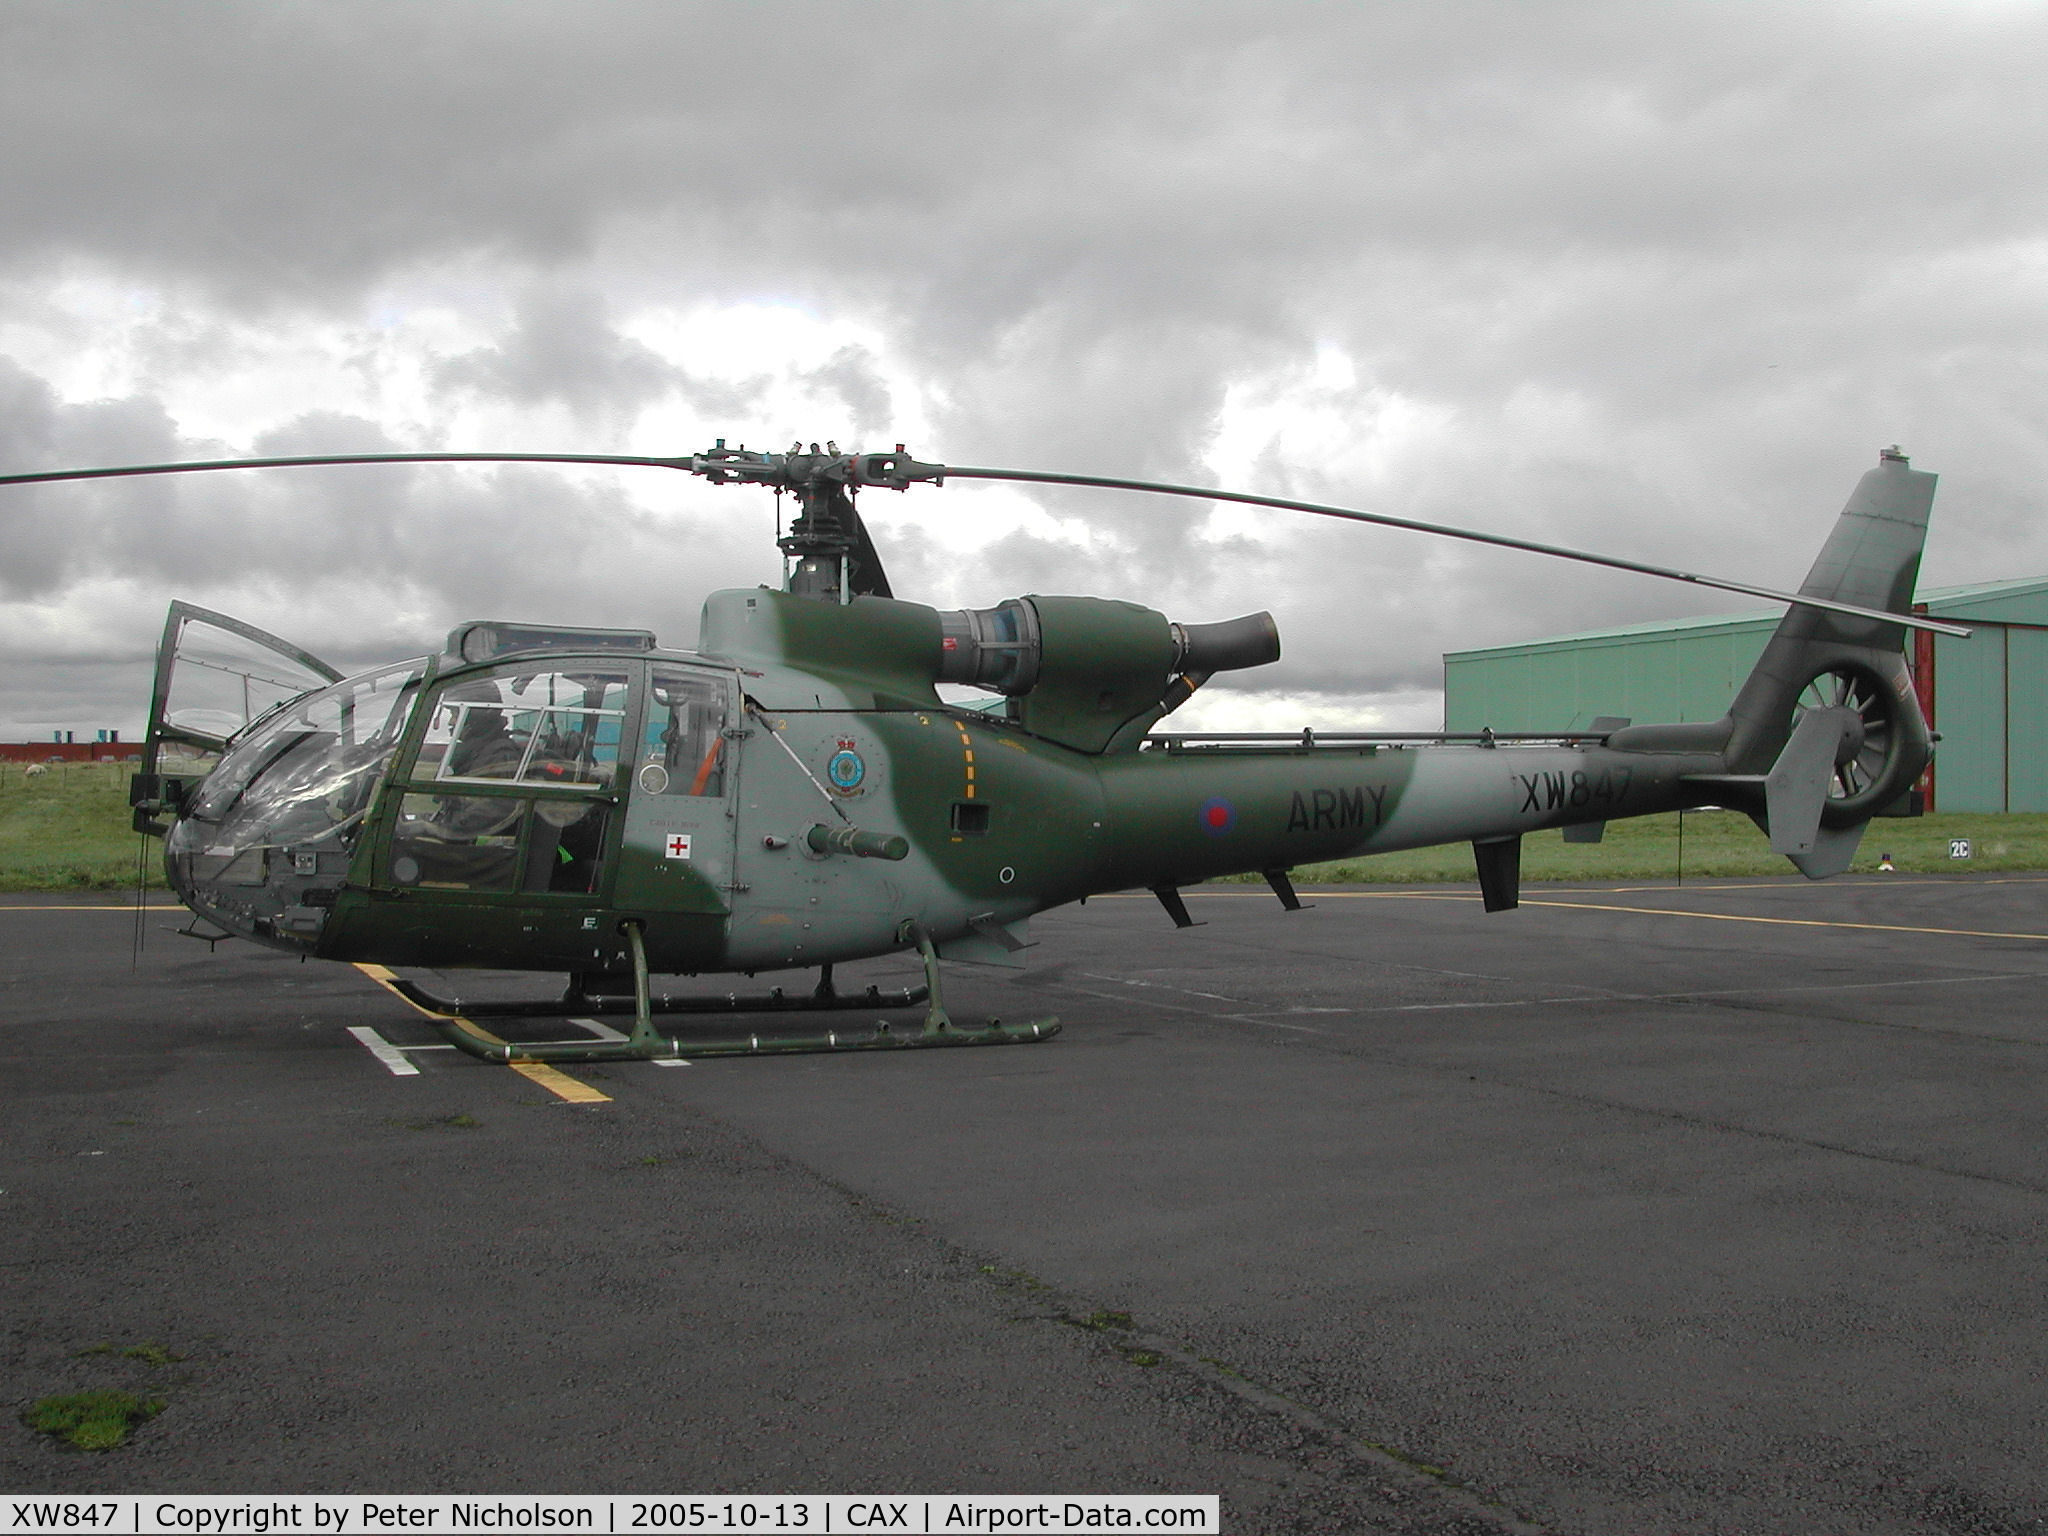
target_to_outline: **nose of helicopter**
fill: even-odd
[[[285,705],[238,740],[186,801],[184,813],[165,838],[166,876],[183,901],[230,933],[303,953],[314,945],[345,879],[381,773],[396,748],[421,664],[407,663],[317,691]]]
[[[351,764],[345,755],[304,742],[262,772],[239,784],[230,759],[199,785],[191,801],[192,813],[168,830],[165,852],[167,878],[182,900],[234,935],[298,950],[310,948],[325,923],[326,912],[347,874],[356,832],[366,814],[376,765]]]

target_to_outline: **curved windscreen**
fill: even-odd
[[[257,848],[284,846],[346,851],[354,845],[377,779],[398,744],[426,659],[419,658],[328,686],[286,703],[231,746],[189,809],[191,820],[216,824],[205,831],[208,856],[233,857]]]

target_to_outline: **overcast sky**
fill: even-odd
[[[1781,587],[1796,585],[1856,477],[1893,441],[1942,477],[1924,584],[2048,574],[2048,6],[2013,4],[967,4],[112,4],[23,0],[0,8],[0,466],[22,470],[251,453],[449,449],[663,453],[830,438],[944,461],[1158,478],[1306,497],[1569,544]],[[142,724],[148,655],[172,597],[235,613],[350,668],[424,649],[465,617],[644,626],[688,646],[707,590],[778,581],[772,497],[667,473],[429,468],[259,472],[0,493],[0,737]],[[1314,520],[1127,495],[948,486],[863,502],[899,595],[950,608],[1036,591],[1132,597],[1194,622],[1270,607],[1287,656],[1183,712],[1196,725],[1437,724],[1442,651],[1746,604],[1651,580]]]

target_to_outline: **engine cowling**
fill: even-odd
[[[1210,674],[1269,664],[1280,656],[1279,632],[1270,614],[1262,612],[1219,623],[1183,625],[1140,605],[1105,598],[1032,596],[1010,600],[989,609],[940,612],[941,644],[937,680],[987,688],[1012,698],[1011,715],[1031,731],[1085,751],[1101,752],[1123,727],[1144,714],[1170,707]]]

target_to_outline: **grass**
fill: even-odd
[[[123,1348],[109,1342],[104,1342],[76,1351],[78,1357],[113,1356],[136,1360],[153,1367],[160,1368],[183,1361],[188,1357],[152,1340],[144,1343]]]
[[[1887,853],[1899,874],[2048,870],[2048,814],[1947,814],[1873,820],[1864,835],[1851,872],[1874,873]],[[1561,880],[1672,879],[1680,874],[1679,815],[1666,814],[1609,823],[1600,844],[1565,844],[1558,830],[1531,834],[1523,839],[1521,870],[1524,881]],[[1793,874],[1789,861],[1770,852],[1767,839],[1746,816],[1724,811],[1694,811],[1683,815],[1683,877],[1689,878]],[[1292,874],[1297,883],[1383,883],[1470,882],[1476,878],[1470,845],[1458,844],[1299,867]],[[1955,838],[1971,840],[1970,860],[1950,859],[1949,844]],[[1235,877],[1256,883],[1260,876]]]
[[[1130,1313],[1121,1311],[1097,1311],[1084,1318],[1069,1318],[1075,1325],[1088,1331],[1101,1332],[1114,1330],[1131,1331],[1135,1329],[1135,1323]]]
[[[27,777],[19,764],[0,764],[0,891],[91,890],[131,890],[136,882],[140,836],[131,828],[128,786],[133,767],[124,763],[51,763],[41,777]],[[163,888],[162,843],[150,838],[143,853],[143,870],[150,888]]]
[[[134,1426],[155,1416],[166,1406],[162,1399],[145,1399],[124,1390],[101,1390],[41,1398],[22,1413],[22,1422],[35,1431],[51,1435],[80,1450],[101,1451],[112,1449],[125,1442]]]
[[[50,764],[45,775],[30,780],[14,765],[0,766],[0,891],[123,890],[135,886],[139,835],[131,830],[127,793],[129,764]],[[1887,852],[1900,873],[2048,870],[2048,814],[1954,815],[1873,821],[1864,836],[1853,870],[1872,873]],[[1679,816],[1667,814],[1610,823],[1600,844],[1565,844],[1556,830],[1523,839],[1523,880],[1670,879],[1679,873]],[[1769,851],[1766,839],[1745,816],[1712,811],[1685,814],[1683,875],[1692,878],[1788,874],[1792,866]],[[1460,844],[1298,867],[1293,876],[1300,883],[1406,883],[1474,880],[1470,846]],[[162,889],[161,843],[151,838],[144,850],[144,872],[150,888]],[[1949,841],[1968,837],[1974,852],[1969,861],[1949,859]]]

